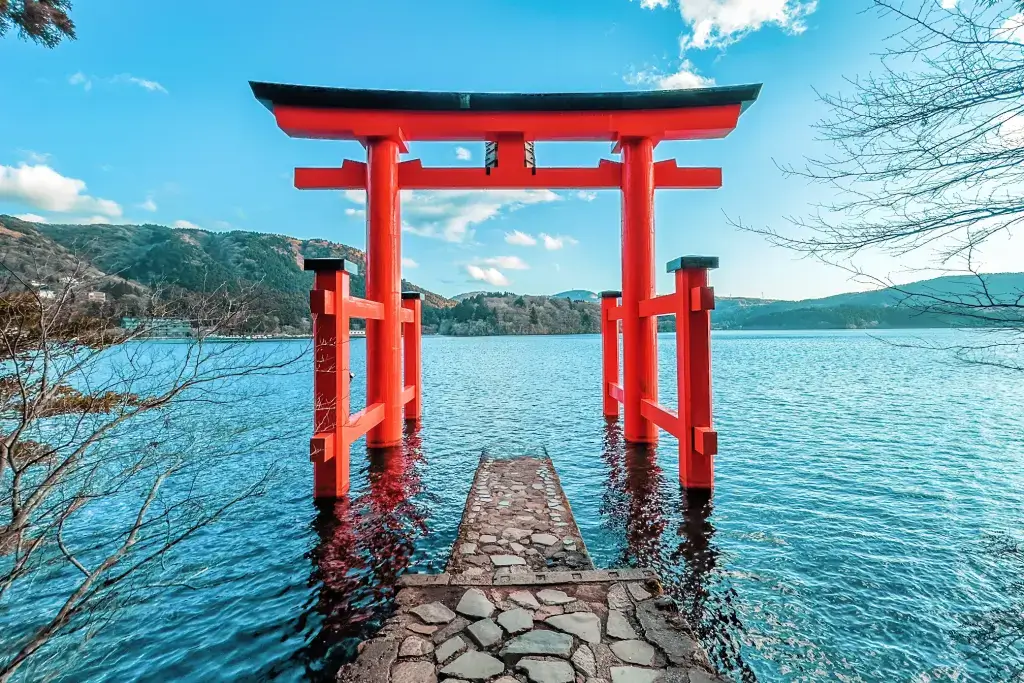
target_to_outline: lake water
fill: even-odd
[[[699,626],[701,639],[733,679],[751,681],[881,681],[994,680],[951,637],[965,613],[1003,604],[1011,572],[984,551],[987,539],[1002,532],[1020,536],[1024,517],[1024,381],[997,369],[958,364],[943,356],[890,344],[923,337],[937,343],[958,334],[952,331],[714,333],[714,416],[721,444],[712,502],[682,497],[678,484],[676,442],[665,434],[655,453],[623,448],[619,426],[606,423],[600,412],[600,340],[597,336],[423,339],[425,402],[422,428],[409,436],[402,457],[368,460],[365,448],[353,448],[351,500],[332,509],[318,510],[311,501],[307,445],[312,375],[308,370],[283,382],[273,396],[236,413],[282,411],[290,417],[282,441],[260,451],[245,468],[279,467],[272,491],[189,546],[188,562],[208,567],[199,590],[170,589],[102,629],[87,646],[60,659],[58,681],[317,680],[337,668],[389,613],[396,578],[405,573],[443,570],[479,457],[546,453],[553,459],[593,559],[600,566],[635,565],[656,568]],[[661,336],[662,402],[674,404],[674,347],[671,336]],[[362,405],[364,341],[353,341],[356,405]]]

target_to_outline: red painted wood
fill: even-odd
[[[640,303],[654,297],[654,178],[653,157],[654,141],[650,138],[631,138],[621,142],[624,167],[622,193],[622,303],[624,375],[623,382],[625,397],[623,404],[625,440],[634,443],[655,443],[658,437],[657,426],[641,413],[642,399],[658,399],[656,319],[640,317]]]
[[[314,434],[310,442],[310,456],[314,466],[314,498],[336,498],[345,495],[349,489],[349,444],[342,438],[340,426],[347,420],[349,406],[348,345],[348,318],[343,308],[334,305],[348,296],[349,276],[346,271],[320,271],[316,273],[310,299],[313,322],[314,378]]]
[[[402,435],[402,358],[400,309],[401,305],[401,245],[398,170],[399,142],[393,138],[378,138],[368,142],[367,225],[367,261],[366,284],[367,299],[381,306],[382,318],[367,320],[367,404],[383,403],[384,419],[367,434],[367,446],[386,447],[400,444]]]
[[[732,105],[659,110],[513,112],[447,111],[423,111],[328,109],[276,106],[273,111],[279,127],[292,137],[369,141],[384,138],[400,141],[446,141],[495,140],[501,132],[519,133],[528,141],[617,141],[629,138],[647,138],[653,141],[723,138],[737,126],[742,106]]]
[[[405,393],[411,392],[411,396],[407,398],[403,395],[403,402],[406,421],[417,421],[421,418],[422,406],[422,354],[421,350],[422,328],[422,299],[416,298],[403,300],[404,312],[411,313],[411,320],[404,327],[404,375]]]
[[[619,344],[618,321],[611,317],[611,312],[617,308],[618,299],[608,296],[601,299],[602,369],[602,382],[603,414],[607,417],[618,417],[619,411],[619,403],[612,397],[612,387],[619,383]]]
[[[416,190],[461,189],[609,189],[621,187],[621,163],[602,159],[597,168],[540,168],[534,169],[501,167],[494,169],[474,168],[423,168],[421,160],[411,160],[399,163],[399,184],[403,189]],[[326,189],[331,190],[366,189],[366,165],[346,159],[340,168],[295,168],[295,188],[300,189]],[[674,159],[655,163],[655,184],[658,189],[719,189],[722,184],[722,171],[718,168],[678,168]]]

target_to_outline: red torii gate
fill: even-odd
[[[654,162],[654,148],[660,141],[720,138],[734,130],[742,113],[757,99],[761,85],[628,93],[533,94],[449,93],[344,89],[251,82],[253,93],[273,113],[280,128],[292,137],[360,141],[367,150],[367,163],[345,160],[339,168],[296,168],[294,185],[299,189],[364,189],[367,194],[366,300],[349,294],[349,274],[355,266],[340,259],[306,259],[305,268],[317,272],[311,298],[314,332],[314,434],[311,443],[316,498],[334,498],[346,494],[349,487],[349,448],[364,433],[369,447],[391,447],[401,442],[403,407],[406,420],[420,420],[420,296],[401,292],[400,189],[622,189],[622,292],[602,292],[603,385],[604,415],[615,418],[622,403],[626,441],[654,444],[660,427],[679,438],[681,483],[688,488],[712,488],[717,438],[711,422],[710,314],[715,298],[706,273],[719,264],[716,257],[683,257],[667,264],[676,281],[675,293],[656,297],[654,278],[654,189],[716,189],[722,185],[721,168],[680,168],[674,160]],[[420,160],[398,161],[410,141],[485,141],[494,157],[482,168],[424,168]],[[623,161],[602,160],[593,168],[538,168],[532,156],[535,141],[608,141]],[[677,320],[678,413],[657,403],[657,316],[672,314]],[[367,318],[367,407],[355,415],[349,415],[349,319]],[[624,366],[620,384],[618,365],[619,319],[621,323]]]

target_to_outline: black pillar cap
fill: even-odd
[[[600,298],[620,298],[622,295],[621,291],[610,290],[606,290],[599,293]]]
[[[320,272],[323,271],[339,271],[343,270],[353,275],[358,275],[358,266],[353,262],[343,258],[305,258],[303,264],[303,270]]]
[[[667,264],[667,272],[671,273],[679,270],[694,269],[717,269],[719,266],[719,258],[712,256],[694,256],[685,256],[675,259]]]
[[[402,291],[401,296],[402,300],[406,300],[423,299],[423,295],[421,292],[407,291]]]

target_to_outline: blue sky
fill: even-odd
[[[803,298],[862,288],[840,270],[803,260],[730,226],[726,215],[756,224],[784,227],[785,216],[807,214],[813,202],[828,198],[822,189],[782,177],[775,163],[798,162],[815,148],[811,126],[824,112],[813,91],[841,89],[842,77],[868,73],[890,24],[863,10],[867,0],[510,0],[476,1],[354,0],[302,4],[251,0],[158,2],[77,2],[73,11],[80,38],[50,51],[7,35],[0,45],[0,166],[0,212],[55,222],[161,223],[217,230],[242,229],[330,239],[363,248],[366,233],[357,195],[294,190],[291,179],[294,166],[326,166],[365,156],[359,144],[289,139],[249,92],[248,79],[350,87],[479,91],[601,91],[764,82],[762,97],[744,116],[737,131],[722,141],[661,144],[657,158],[677,158],[681,164],[723,166],[726,185],[718,191],[660,191],[656,219],[659,290],[672,288],[660,264],[683,254],[718,254],[722,267],[712,276],[719,294]],[[530,293],[619,287],[619,196],[607,193],[541,192],[414,194],[403,201],[405,277],[446,295],[476,289],[506,289]],[[608,144],[539,144],[539,165],[595,164],[600,157],[612,158]],[[409,155],[434,165],[481,164],[482,144],[413,144]],[[861,263],[881,275],[895,273],[901,264],[868,254]],[[988,270],[1010,269],[993,253]]]

